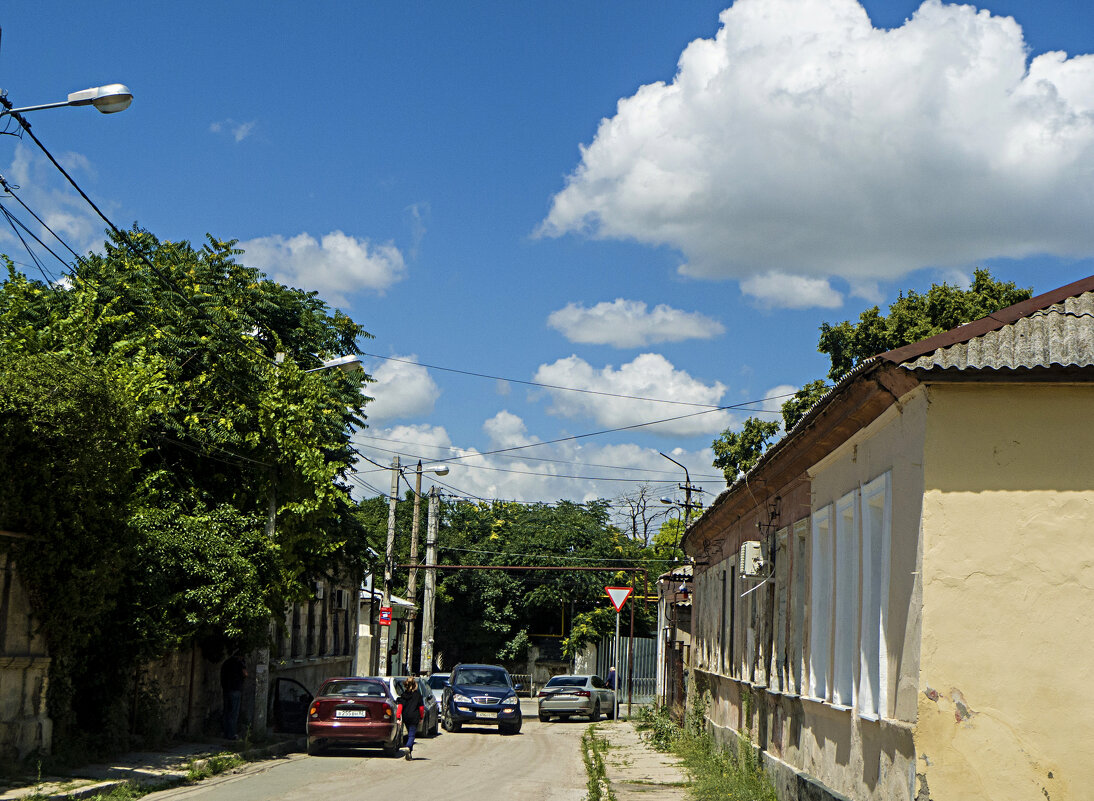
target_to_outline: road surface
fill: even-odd
[[[384,757],[378,749],[334,750],[318,758],[295,753],[281,759],[246,765],[236,773],[222,774],[195,785],[162,791],[145,796],[146,801],[315,801],[319,799],[366,798],[386,799],[435,798],[447,801],[508,801],[525,798],[541,801],[582,801],[586,794],[586,776],[581,754],[581,737],[588,723],[580,721],[540,723],[534,702],[522,701],[524,719],[521,734],[501,737],[494,728],[464,726],[463,730],[417,741],[414,761]]]

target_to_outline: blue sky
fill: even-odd
[[[1093,273],[1094,58],[1094,9],[1084,2],[1001,0],[982,7],[853,0],[741,0],[729,2],[153,3],[14,2],[0,10],[0,83],[17,106],[54,101],[77,89],[120,80],[137,98],[126,113],[104,117],[84,108],[43,111],[31,117],[35,132],[119,226],[136,221],[164,239],[236,238],[248,252],[241,259],[292,285],[317,291],[376,335],[362,344],[377,382],[358,445],[373,460],[461,457],[444,481],[449,492],[472,497],[547,501],[619,496],[647,480],[656,495],[670,494],[683,475],[660,451],[689,466],[694,482],[715,495],[725,483],[710,465],[710,440],[750,412],[715,411],[659,425],[556,441],[704,410],[752,401],[755,410],[826,372],[826,359],[815,351],[818,328],[939,280],[962,281],[980,264],[1039,293]],[[102,228],[26,142],[0,140],[0,170],[31,206],[78,248],[97,248]],[[386,491],[387,475],[363,463],[357,485],[364,495]],[[23,266],[30,261],[9,233],[0,230],[0,249]],[[518,381],[578,388],[586,393],[537,388]],[[537,442],[551,443],[502,454],[478,455]]]

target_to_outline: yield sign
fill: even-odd
[[[605,587],[605,590],[609,596],[613,605],[617,612],[620,612],[623,605],[634,589],[630,587]]]

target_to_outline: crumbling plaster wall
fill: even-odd
[[[52,745],[52,723],[46,713],[46,694],[50,661],[44,638],[37,632],[28,601],[16,568],[8,554],[0,556],[4,568],[0,579],[0,758],[18,760],[35,753],[49,753]]]
[[[922,667],[916,736],[918,792],[931,799],[1089,799],[1094,776],[1089,747],[1094,701],[1090,692],[1090,665],[1094,663],[1094,638],[1089,630],[1094,611],[1094,428],[1089,424],[1094,394],[1092,385],[932,385],[926,449],[923,525],[923,626]]]

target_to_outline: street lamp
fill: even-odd
[[[125,84],[115,83],[70,93],[66,101],[15,108],[6,100],[6,92],[0,91],[0,103],[5,107],[0,112],[0,117],[7,115],[16,115],[26,112],[69,106],[92,105],[102,113],[107,114],[123,111],[132,103],[133,95]]]
[[[381,609],[391,609],[391,584],[393,579],[394,559],[395,515],[399,489],[400,467],[399,456],[394,456],[391,468],[392,474],[391,489],[389,497],[389,508],[384,573],[384,578]],[[390,624],[381,626],[380,643],[379,675],[384,676],[389,675]],[[424,470],[440,475],[447,475],[449,469],[447,465],[439,464],[424,468]],[[420,476],[423,469],[419,462],[417,487],[415,493],[416,505],[420,494]],[[415,508],[417,514],[417,504]]]

